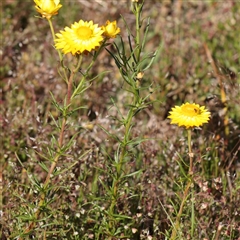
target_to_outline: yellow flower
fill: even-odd
[[[50,19],[53,15],[57,15],[58,14],[58,10],[63,6],[60,4],[60,0],[34,0],[34,1],[36,5],[35,7],[37,11],[41,14],[42,14],[42,17],[47,17],[45,18]]]
[[[65,27],[64,31],[60,31],[60,33],[57,33],[56,36],[55,45],[56,49],[61,49],[65,55],[67,53],[72,53],[73,55],[78,54],[89,52],[93,50],[96,50],[97,47],[99,47],[103,39],[103,31],[99,26],[98,28],[98,24],[93,24],[93,21],[85,22],[82,20],[78,21],[80,22],[75,22],[75,23],[71,25],[71,28],[67,27]]]
[[[120,33],[120,28],[117,27],[117,25],[116,21],[111,22],[108,20],[105,25],[106,26],[102,26],[102,28],[104,31],[104,33],[103,33],[105,37],[110,38],[115,38],[118,33]]]
[[[197,127],[201,126],[203,123],[207,123],[209,121],[210,115],[210,111],[209,113],[205,107],[206,106],[201,106],[197,104],[193,103],[191,104],[187,102],[187,103],[184,104],[180,106],[176,106],[170,110],[170,115],[167,117],[171,119],[171,124],[178,124],[178,126],[185,126],[186,128]]]

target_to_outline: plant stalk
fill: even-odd
[[[39,217],[41,212],[41,208],[43,207],[45,200],[46,196],[46,192],[53,172],[56,167],[58,161],[60,156],[61,156],[61,151],[63,144],[64,134],[66,126],[68,113],[67,115],[69,106],[71,105],[71,104],[72,85],[75,74],[77,71],[79,66],[77,66],[71,73],[68,83],[67,90],[66,102],[65,106],[66,112],[62,121],[60,133],[58,140],[58,146],[54,160],[51,165],[43,185],[43,191],[40,196],[40,200],[38,204],[37,210],[34,215],[34,219],[30,224],[24,231],[24,234],[28,234],[31,230],[33,230]],[[18,240],[22,240],[21,236]]]
[[[187,128],[188,136],[188,141],[189,157],[190,161],[188,173],[189,173],[190,178],[189,178],[183,194],[182,200],[177,216],[174,224],[173,229],[170,240],[175,240],[176,238],[177,233],[180,226],[180,222],[184,207],[184,205],[187,200],[189,193],[189,189],[192,183],[192,177],[191,177],[193,173],[193,156],[191,142],[191,128],[189,128],[188,130]]]

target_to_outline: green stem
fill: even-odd
[[[127,149],[127,147],[130,137],[130,129],[132,121],[133,115],[134,117],[134,111],[132,107],[129,111],[127,118],[127,121],[125,127],[124,140],[122,145],[123,145],[121,154],[119,160],[119,166],[117,170],[118,170],[117,172],[119,177],[120,177],[122,169],[122,166],[124,161],[124,157],[126,153]]]
[[[139,8],[137,3],[135,3],[136,5],[136,11],[137,9],[136,14],[136,45],[138,46],[138,50],[137,59],[136,57],[138,63],[140,60],[141,47],[140,46],[140,15]]]
[[[118,197],[119,187],[121,183],[124,172],[126,157],[131,136],[130,134],[131,132],[132,121],[135,114],[138,109],[138,105],[140,97],[139,90],[139,86],[137,86],[136,80],[132,78],[132,74],[128,74],[128,81],[130,87],[134,97],[126,118],[125,117],[124,124],[125,130],[123,139],[119,146],[119,150],[120,154],[117,158],[116,167],[116,173],[113,179],[111,197],[111,203],[109,209],[109,213],[112,217],[115,212],[115,208],[117,201]],[[140,72],[140,66],[139,62],[141,61],[141,53],[142,49],[141,44],[141,38],[140,31],[141,25],[140,21],[141,15],[142,5],[134,1],[132,10],[135,16],[136,20],[136,32],[135,43],[137,47],[137,50],[134,68],[132,70],[135,76]],[[112,222],[110,226],[112,228]],[[129,59],[125,61],[130,61]],[[121,73],[121,68],[120,71]]]
[[[63,63],[63,56],[61,51],[59,50],[57,50],[59,57],[61,65],[63,70],[64,78],[65,82],[67,82],[67,78],[68,79],[64,64]],[[48,21],[50,28],[54,43],[55,43],[56,36],[55,33],[51,19],[48,19]]]
[[[52,35],[54,41],[54,43],[56,38],[55,33],[51,19],[48,19],[48,21]],[[58,53],[60,61],[62,61],[63,57],[63,56],[60,50],[58,50]]]
[[[122,174],[123,164],[124,166],[124,160],[127,150],[127,146],[129,142],[130,136],[130,131],[132,120],[134,115],[134,111],[133,107],[131,107],[128,113],[127,119],[125,125],[125,130],[123,143],[121,143],[121,152],[118,163],[117,162],[116,171],[117,169],[116,179],[113,180],[113,188],[112,186],[113,191],[111,201],[110,209],[110,213],[111,215],[115,213],[114,208],[116,204],[118,191],[118,186],[120,182]],[[137,101],[136,95],[135,94],[134,101],[134,106],[136,105]]]
[[[190,161],[189,168],[189,174],[192,175],[193,173],[193,155],[191,141],[191,133],[192,131],[190,127],[188,130],[187,128],[188,137],[188,141],[189,157]]]
[[[183,211],[184,205],[188,197],[188,195],[189,189],[191,185],[191,181],[188,181],[188,182],[184,191],[183,198],[182,196],[182,201],[180,206],[179,211],[176,218],[173,231],[171,236],[170,240],[175,240],[176,238],[177,232],[179,228],[181,216]]]
[[[182,201],[173,227],[174,227],[172,232],[170,240],[175,240],[176,238],[177,233],[180,226],[180,220],[183,212],[185,201],[186,203],[189,193],[189,189],[192,183],[192,177],[191,177],[193,173],[193,156],[191,142],[191,128],[189,128],[188,130],[187,128],[188,138],[188,143],[189,157],[190,161],[188,173],[189,173],[190,178],[189,178],[183,194]]]
[[[135,43],[138,48],[137,54],[136,58],[137,62],[137,64],[140,60],[142,48],[141,43],[140,39],[141,41],[140,27],[141,29],[141,13],[143,5],[143,4],[144,3],[140,4],[136,2],[134,2],[133,9],[133,13],[135,14],[136,20],[136,32]]]
[[[192,205],[191,210],[191,236],[193,240],[193,238],[195,227],[195,218],[194,203],[194,191],[192,188],[191,193],[191,201]]]
[[[105,41],[104,39],[104,41],[100,47],[97,52],[95,52],[92,60],[88,67],[87,67],[86,71],[78,85],[74,91],[71,97],[72,99],[77,95],[78,95],[79,90],[81,89],[82,85],[85,81],[89,74],[89,72],[92,68],[94,63],[95,63],[95,61],[99,55],[101,51],[105,46],[106,39]],[[82,55],[80,55],[79,63],[80,62],[81,64],[82,60]],[[79,66],[78,70],[80,68]]]
[[[68,87],[67,91],[66,102],[64,107],[65,109],[65,113],[64,117],[62,121],[59,138],[58,139],[58,145],[57,149],[56,154],[48,172],[47,176],[44,182],[42,192],[40,196],[40,201],[39,201],[37,210],[34,215],[34,220],[38,219],[41,212],[41,208],[43,207],[45,200],[46,196],[46,192],[51,179],[51,176],[54,170],[55,169],[60,156],[61,156],[61,151],[63,144],[64,134],[66,126],[68,113],[67,115],[67,113],[69,106],[70,108],[71,103],[72,85],[74,77],[80,66],[81,62],[81,58],[80,57],[78,63],[76,67],[71,73],[70,77],[68,81]],[[32,221],[28,227],[24,230],[24,234],[26,234],[33,230],[37,222],[33,221]],[[19,240],[22,240],[22,238],[19,238]]]

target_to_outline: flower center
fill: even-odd
[[[84,26],[80,26],[77,30],[76,33],[79,39],[84,40],[85,40],[89,39],[92,35],[93,31],[88,27]]]
[[[184,115],[191,117],[199,115],[201,112],[201,110],[197,106],[189,104],[190,105],[184,105],[182,108],[183,113],[184,111]]]

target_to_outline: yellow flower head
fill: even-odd
[[[118,33],[120,33],[120,28],[117,27],[117,25],[116,21],[111,22],[108,20],[105,25],[106,26],[102,26],[102,28],[104,31],[104,33],[103,33],[105,37],[110,38],[115,38]]]
[[[42,14],[42,17],[47,17],[45,18],[50,19],[53,15],[57,15],[58,14],[58,10],[63,6],[60,4],[60,0],[34,0],[34,1],[36,5],[35,7],[37,11],[41,14]]]
[[[205,107],[206,106],[201,106],[197,104],[193,103],[191,104],[187,102],[187,103],[184,104],[180,106],[176,106],[170,110],[170,115],[167,117],[171,119],[171,124],[178,124],[178,126],[183,126],[187,128],[195,127],[199,127],[200,126],[204,123],[208,123],[210,116],[210,111],[209,113]]]
[[[65,55],[67,53],[72,53],[73,55],[78,54],[89,52],[96,49],[98,47],[99,47],[103,39],[103,30],[91,21],[87,22],[80,20],[79,22],[75,22],[75,23],[71,25],[71,28],[67,27],[65,27],[64,31],[60,31],[60,33],[57,33],[56,36],[55,45],[56,49],[61,49]]]

